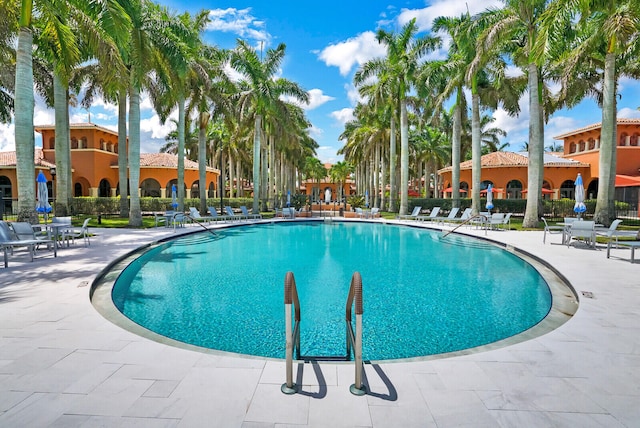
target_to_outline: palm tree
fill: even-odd
[[[338,183],[339,191],[338,197],[339,197],[341,201],[344,196],[344,184],[347,178],[351,175],[353,171],[353,167],[349,162],[343,161],[339,161],[330,167],[329,174],[333,182]]]
[[[314,157],[310,156],[305,159],[304,167],[303,171],[307,179],[316,179],[318,184],[327,176],[327,170],[320,160]]]
[[[615,215],[614,201],[616,161],[616,134],[617,118],[616,95],[619,78],[628,70],[632,70],[632,77],[637,77],[637,68],[638,38],[640,31],[640,3],[635,0],[621,0],[604,2],[595,0],[576,2],[568,0],[553,0],[548,6],[543,17],[539,52],[548,52],[567,32],[567,28],[575,29],[574,36],[570,41],[570,47],[561,60],[564,67],[564,81],[577,79],[589,81],[602,70],[601,86],[602,123],[599,156],[599,183],[594,220],[609,226]],[[601,93],[590,86],[589,93]],[[588,75],[591,79],[583,79]]]
[[[452,152],[451,156],[452,172],[452,207],[460,207],[460,194],[459,190],[462,137],[462,131],[464,124],[468,122],[467,115],[467,105],[463,90],[467,68],[474,55],[473,42],[467,36],[466,28],[470,19],[468,13],[457,17],[439,17],[434,20],[432,29],[434,32],[441,31],[446,31],[451,38],[451,43],[446,61],[435,61],[428,63],[423,72],[423,79],[426,85],[439,85],[443,81],[447,81],[440,95],[435,101],[435,111],[441,110],[442,106],[449,98],[454,97],[454,101],[452,117]]]
[[[14,68],[16,53],[12,41],[16,35],[18,30],[19,12],[21,11],[16,6],[18,2],[4,2],[0,7],[0,123],[10,123],[12,119],[13,109],[14,105],[13,90],[15,83],[15,75]]]
[[[253,149],[253,213],[259,212],[261,151],[262,147],[261,139],[263,131],[263,118],[271,112],[276,112],[279,98],[285,96],[289,96],[302,103],[306,103],[310,100],[308,94],[295,83],[283,78],[273,79],[279,69],[285,54],[286,46],[282,43],[275,49],[268,49],[263,59],[259,57],[255,49],[242,40],[238,40],[236,49],[231,56],[231,66],[242,75],[245,83],[239,96],[241,100],[239,104],[242,111],[250,110],[254,118]]]
[[[418,30],[414,19],[405,24],[398,34],[388,32],[382,29],[377,32],[376,39],[386,47],[391,79],[393,79],[392,87],[397,90],[396,97],[400,110],[400,131],[401,147],[400,166],[401,178],[399,214],[403,215],[407,214],[408,200],[409,162],[409,127],[407,109],[407,95],[415,85],[415,77],[422,57],[431,50],[435,49],[439,43],[439,39],[434,37],[414,38]],[[372,75],[364,72],[362,78],[365,80]]]

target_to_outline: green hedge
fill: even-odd
[[[120,197],[76,197],[72,199],[72,215],[118,215],[120,211]],[[172,210],[172,198],[142,197],[140,201],[141,210],[143,213],[148,212],[158,212]],[[224,198],[223,205],[238,208],[242,205],[250,207],[253,202],[253,198]],[[192,207],[199,208],[201,202],[199,198],[185,199],[185,209]],[[220,207],[220,198],[209,198],[207,201],[207,206]]]

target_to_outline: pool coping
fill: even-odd
[[[491,343],[456,351],[430,355],[397,359],[367,360],[367,363],[377,364],[382,363],[401,363],[436,360],[480,353],[495,350],[531,340],[544,335],[558,328],[570,320],[579,308],[579,297],[575,289],[564,275],[543,259],[512,245],[488,238],[456,231],[447,232],[486,242],[513,254],[529,264],[540,274],[548,285],[552,298],[551,307],[547,315],[535,325],[515,335]],[[209,354],[273,361],[283,361],[284,359],[236,353],[197,346],[161,335],[134,322],[119,311],[111,299],[111,292],[117,278],[124,269],[141,254],[151,248],[160,246],[179,237],[203,232],[201,228],[174,236],[168,236],[140,246],[115,259],[100,271],[91,285],[89,295],[91,303],[98,313],[112,323],[132,333],[159,343],[183,349]],[[407,224],[403,222],[383,220],[318,218],[304,218],[302,219],[271,219],[254,222],[239,222],[226,224],[211,230],[216,230],[277,222],[357,222],[385,224],[423,229],[439,232],[445,230],[432,227],[427,224]],[[353,364],[352,361],[332,361],[325,363]]]

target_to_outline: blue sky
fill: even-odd
[[[344,128],[344,124],[352,118],[352,111],[358,100],[357,92],[353,86],[353,75],[361,64],[374,57],[384,55],[384,50],[375,40],[376,29],[397,30],[414,16],[423,35],[430,30],[433,19],[440,15],[457,16],[467,11],[467,3],[472,14],[493,6],[500,6],[500,1],[467,2],[463,0],[405,1],[396,2],[373,0],[362,2],[327,0],[320,2],[309,2],[289,0],[273,0],[268,2],[230,1],[198,1],[187,7],[183,1],[160,0],[174,12],[209,10],[212,21],[203,37],[207,42],[223,48],[234,48],[237,38],[242,38],[254,46],[273,47],[280,43],[286,44],[286,55],[279,75],[296,82],[310,94],[311,102],[305,109],[312,126],[310,133],[320,146],[316,153],[322,161],[331,163],[342,159],[335,154],[343,144],[338,138]],[[587,99],[570,111],[563,110],[554,114],[545,128],[545,145],[552,144],[553,136],[601,121],[601,111],[592,99]],[[170,122],[161,125],[147,98],[142,100],[141,147],[143,152],[157,152],[165,142],[164,138],[174,125]],[[521,101],[522,111],[519,117],[510,117],[500,110],[493,112],[496,121],[494,125],[508,131],[503,141],[511,144],[509,150],[518,151],[527,140],[529,114],[526,96]],[[619,87],[618,116],[640,118],[640,82],[622,79]],[[98,101],[90,110],[91,122],[116,130],[117,107]],[[14,150],[13,125],[0,125],[0,150]],[[53,112],[37,101],[34,121],[36,125],[54,124]],[[89,112],[82,109],[71,109],[71,122],[87,122]],[[441,51],[432,53],[430,58],[443,58],[446,54],[446,45]],[[36,145],[42,144],[36,138]]]

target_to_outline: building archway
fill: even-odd
[[[140,186],[141,190],[141,197],[160,197],[161,192],[160,191],[160,185],[158,181],[152,178],[147,178],[142,182]]]
[[[592,179],[587,187],[585,197],[586,195],[586,199],[596,199],[597,197],[599,181],[598,178],[593,178],[595,179]]]
[[[197,180],[192,184],[191,189],[191,198],[198,199],[199,199],[200,191],[199,180]]]
[[[573,180],[566,180],[561,184],[560,191],[560,198],[574,199],[575,185]]]
[[[110,197],[111,195],[111,188],[110,184],[107,179],[102,179],[99,184],[98,191],[98,197]]]
[[[506,190],[506,195],[507,199],[521,199],[522,197],[523,183],[518,180],[512,180],[507,183]]]
[[[3,206],[0,206],[0,213],[10,213],[12,209],[12,186],[11,181],[8,177],[4,176],[0,176],[0,190],[1,194],[0,203]]]

